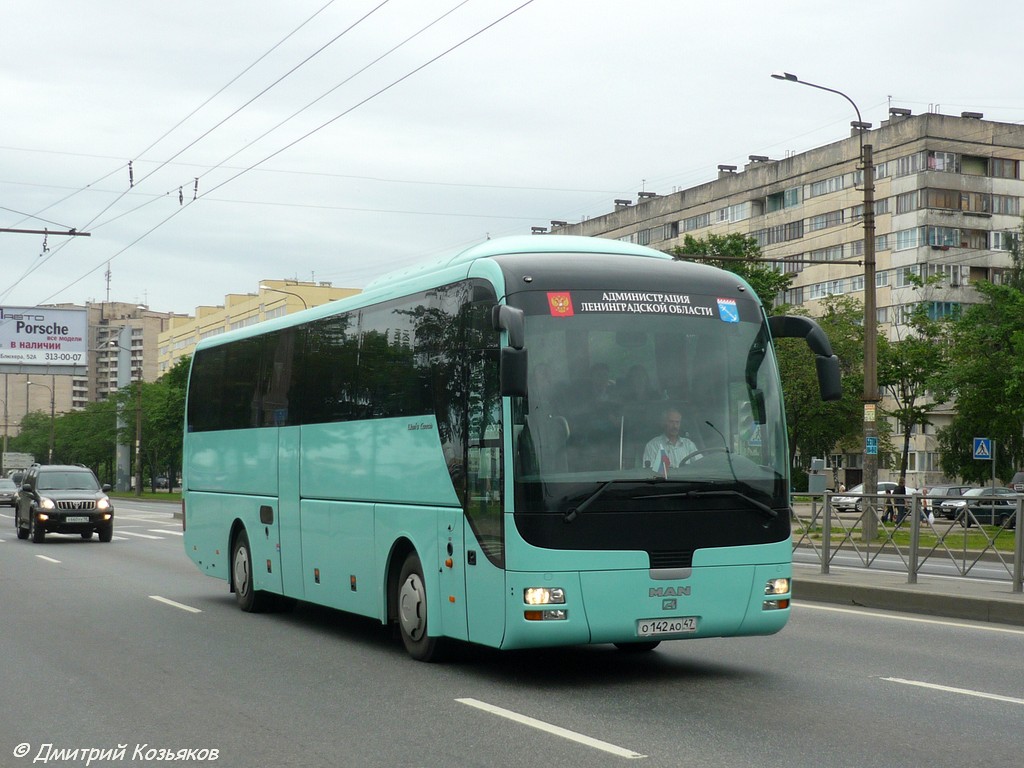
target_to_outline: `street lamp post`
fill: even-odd
[[[877,491],[878,469],[876,408],[879,401],[877,374],[877,326],[874,192],[873,154],[871,144],[864,144],[864,131],[871,129],[871,124],[862,121],[859,109],[854,101],[843,92],[799,79],[796,75],[787,72],[771,73],[773,78],[800,84],[842,96],[853,106],[858,120],[850,124],[858,131],[860,142],[860,159],[863,167],[864,235],[863,249],[864,253],[864,379],[862,400],[864,405],[863,433],[864,437],[863,456],[863,492],[869,500],[862,525],[864,539],[872,540],[877,530],[873,496]]]
[[[282,293],[296,297],[302,302],[304,309],[308,309],[309,307],[306,301],[300,294],[282,289],[260,284],[259,288],[263,290]]]
[[[53,376],[51,376],[51,386],[36,382],[26,379],[26,399],[28,402],[28,391],[30,386],[40,386],[48,389],[50,396],[50,424],[48,454],[48,465],[53,463],[55,428],[55,392],[54,394],[55,381]]]

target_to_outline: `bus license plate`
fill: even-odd
[[[698,617],[679,617],[675,618],[642,619],[637,621],[637,637],[647,637],[691,633],[697,631]]]
[[[68,516],[64,519],[66,523],[86,523],[90,522],[90,518],[87,516]]]

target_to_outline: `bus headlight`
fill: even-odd
[[[564,590],[561,588],[550,588],[536,587],[524,589],[524,603],[531,605],[565,604],[565,599]]]
[[[787,578],[779,578],[777,579],[772,579],[767,582],[765,589],[765,595],[782,595],[790,592],[790,580]]]

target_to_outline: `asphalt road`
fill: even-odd
[[[94,760],[91,765],[143,766],[201,764],[247,768],[261,766],[416,766],[444,768],[515,766],[787,766],[1016,766],[1024,753],[1024,631],[1016,628],[805,603],[797,604],[787,628],[776,637],[666,642],[653,653],[631,656],[603,646],[506,653],[468,647],[443,666],[413,662],[379,623],[303,604],[290,614],[248,615],[239,612],[224,583],[200,574],[183,553],[179,526],[166,507],[121,502],[112,544],[52,535],[41,545],[16,540],[11,513],[0,511],[0,767],[86,765],[85,758],[33,762],[47,743],[57,750],[126,748],[123,760]],[[158,753],[216,749],[217,760],[164,761]]]

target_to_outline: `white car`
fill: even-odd
[[[843,494],[834,495],[831,499],[832,509],[841,512],[860,512],[863,507],[864,498],[860,494],[864,493],[863,484],[858,484]],[[898,484],[890,481],[879,481],[877,485],[878,494],[887,494],[896,488]],[[908,496],[919,493],[916,488],[906,486],[906,492]],[[881,497],[878,502],[879,507],[887,500]],[[909,510],[909,499],[906,504]],[[847,493],[856,495],[844,495]]]

